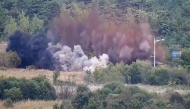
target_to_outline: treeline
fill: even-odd
[[[190,32],[190,26],[188,25],[190,21],[190,10],[189,12],[190,4],[190,0],[170,0],[166,1],[162,0],[105,0],[29,0],[25,1],[21,0],[1,0],[0,5],[0,40],[7,40],[9,34],[18,29],[28,34],[35,34],[36,32],[43,31],[47,30],[51,24],[52,20],[62,12],[66,12],[74,18],[77,17],[84,18],[86,17],[86,13],[91,7],[91,6],[95,4],[99,6],[100,14],[101,18],[106,21],[112,21],[119,24],[124,23],[129,24],[135,22],[139,23],[142,22],[148,22],[151,26],[152,32],[155,37],[159,39],[161,38],[165,39],[164,43],[166,50],[166,59],[169,63],[166,64],[174,65],[183,64],[180,60],[173,62],[171,55],[172,50],[181,50],[189,54],[190,40],[190,35],[189,30]],[[188,54],[182,55],[183,60],[187,60],[186,64],[190,69],[189,65],[190,59]]]
[[[31,24],[38,24],[38,18],[44,21],[39,21],[40,29],[32,29],[30,33],[41,31],[48,27],[50,25],[53,18],[60,14],[60,10],[63,6],[73,12],[72,13],[76,13],[80,14],[80,13],[94,4],[98,4],[100,8],[100,13],[102,18],[106,20],[117,20],[121,22],[125,22],[128,17],[132,18],[136,22],[149,22],[151,26],[153,34],[157,37],[165,38],[165,45],[175,48],[185,48],[190,47],[190,40],[189,36],[190,26],[188,25],[190,21],[190,10],[189,12],[190,4],[190,0],[167,0],[169,1],[161,0],[29,0],[25,1],[21,0],[1,0],[0,5],[0,37],[7,37],[8,30],[6,30],[6,26],[13,20],[18,21],[18,25],[22,26],[17,29],[22,29],[30,31],[28,26],[31,22]],[[27,18],[21,20],[24,14]],[[19,23],[22,23],[26,26],[23,26]],[[35,27],[30,26],[31,29]],[[37,23],[32,23],[35,22]]]
[[[88,84],[103,84],[108,82],[115,81],[130,84],[145,84],[161,86],[165,85],[172,86],[177,86],[181,85],[187,87],[189,87],[190,85],[190,79],[189,70],[186,69],[182,67],[172,67],[168,65],[162,65],[158,67],[153,67],[150,62],[146,61],[136,61],[138,62],[134,62],[130,65],[126,65],[123,63],[122,62],[115,65],[109,65],[109,67],[105,68],[97,68],[94,73],[88,73],[85,79]]]

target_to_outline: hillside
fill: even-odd
[[[9,108],[18,109],[88,109],[182,109],[189,109],[190,105],[190,9],[190,0],[93,0],[1,0],[0,3],[0,109],[5,109]],[[153,62],[160,62],[165,64],[152,65]],[[176,59],[173,53],[173,51],[179,52]]]

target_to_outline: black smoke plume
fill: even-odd
[[[6,51],[15,51],[21,59],[22,60],[20,65],[18,67],[24,68],[31,65],[35,65],[39,67],[40,68],[48,69],[52,70],[56,68],[53,67],[52,56],[49,51],[46,50],[48,46],[48,42],[51,42],[49,41],[48,40],[46,34],[42,33],[39,33],[32,36],[26,34],[21,32],[21,31],[18,30],[9,36],[9,40],[8,45]]]

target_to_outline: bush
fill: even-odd
[[[56,103],[56,104],[53,105],[53,109],[73,109],[72,104],[71,106],[71,101],[69,100],[62,100],[61,104]]]
[[[170,76],[168,70],[165,68],[159,67],[155,69],[155,75],[158,82],[158,85],[167,85],[168,81],[170,80]]]
[[[149,107],[151,108],[149,109],[166,109],[166,106],[167,104],[160,100],[153,100]]]
[[[72,101],[72,105],[74,108],[75,109],[82,109],[89,104],[88,103],[88,102],[90,98],[89,93],[78,93],[74,99]]]
[[[53,109],[60,109],[59,104],[54,104],[53,107]]]
[[[188,79],[190,79],[189,76],[188,72],[183,68],[181,67],[177,68],[172,68],[170,72],[171,77],[171,81],[175,82],[177,86],[178,85],[188,85]]]
[[[14,101],[17,101],[22,99],[43,100],[55,100],[56,98],[56,93],[54,88],[48,80],[44,77],[39,76],[41,77],[36,77],[29,80],[25,79],[26,78],[19,79],[11,77],[9,78],[0,78],[0,99],[5,99],[9,98]]]
[[[116,82],[109,82],[111,83],[107,83],[103,88],[106,88],[112,91],[110,92],[113,94],[120,94],[124,89],[124,85],[122,83]]]
[[[56,85],[58,81],[58,77],[60,76],[60,71],[59,70],[55,70],[53,73],[53,84]]]
[[[167,68],[160,66],[161,67],[156,67],[155,69],[150,71],[147,76],[147,82],[145,82],[151,85],[167,85],[168,83],[171,79],[171,74],[169,70]]]
[[[94,69],[96,70],[92,73],[87,73],[86,78],[85,76],[85,81],[88,83],[96,83],[100,84],[109,82],[114,81],[120,82],[124,82],[124,77],[123,75],[126,69],[126,65],[122,62],[118,63],[115,65],[112,64],[110,65],[106,68],[100,68]]]
[[[38,87],[38,83],[34,82],[36,81],[29,80],[22,78],[19,83],[19,87],[21,90],[23,97],[23,99],[28,99],[29,98],[33,100],[36,99],[38,99],[38,95],[37,90],[39,86]]]
[[[185,105],[186,109],[189,109],[190,107],[190,99],[187,99],[187,100]]]
[[[90,90],[88,89],[89,88],[83,85],[79,85],[77,89],[77,93],[75,97],[74,96],[74,100],[73,98],[71,103],[74,108],[75,109],[82,109],[89,104],[88,103],[88,102],[92,95],[91,94]]]
[[[90,92],[89,88],[87,86],[83,85],[79,85],[77,89],[77,93],[81,93]]]
[[[100,68],[96,69],[94,73],[88,73],[86,77],[85,78],[86,81],[92,83],[105,83],[113,81],[122,82],[124,82],[123,79],[125,79],[125,82],[134,84],[140,83],[154,85],[189,85],[189,81],[190,77],[186,69],[179,67],[176,68],[169,66],[166,65],[153,68],[149,62],[147,61],[137,61],[135,62],[134,62],[130,65],[125,65],[121,62],[114,65],[111,65],[107,68]]]
[[[13,101],[9,98],[7,99],[6,99],[3,105],[7,108],[12,108],[13,106]]]
[[[43,81],[39,83],[38,84],[37,90],[36,99],[45,100],[55,100],[56,98],[56,93],[54,88],[51,84],[51,83],[46,80]]]
[[[155,75],[154,74],[150,74],[150,76],[149,74],[147,78],[148,84],[153,85],[157,85],[158,83],[158,82]]]
[[[172,94],[170,98],[170,102],[173,103],[178,103],[183,104],[184,102],[183,97],[178,93],[176,92]]]
[[[144,104],[152,97],[148,94],[144,93],[136,93],[138,94],[134,94],[134,98]]]
[[[9,98],[13,101],[17,101],[21,99],[22,99],[22,93],[19,88],[14,87],[8,90],[5,90],[4,94],[5,92],[4,97],[5,99]]]
[[[140,69],[141,69],[142,66],[140,64],[136,63],[132,63],[132,65],[128,67],[127,71],[126,72],[126,79],[127,81],[129,75],[130,77],[130,83],[135,84],[143,82],[142,81],[141,74],[142,76],[141,72],[142,73]]]
[[[0,65],[1,67],[12,68],[19,66],[21,62],[21,60],[18,56],[17,53],[13,52],[1,52],[0,55]]]

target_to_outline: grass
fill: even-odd
[[[28,79],[42,75],[47,77],[47,79],[49,79],[52,84],[53,82],[53,71],[45,70],[35,70],[31,69],[33,70],[23,69],[15,69],[17,68],[14,69],[0,70],[0,78],[1,76],[4,77],[12,77],[21,78],[26,77],[24,78]],[[60,75],[59,80],[66,81],[72,81],[78,83],[76,84],[80,84],[84,83],[84,81],[85,73],[83,72],[61,72]]]
[[[168,86],[157,86],[149,85],[135,84],[125,84],[126,88],[128,85],[128,87],[132,86],[136,86],[143,90],[147,91],[149,93],[156,93],[160,95],[167,93],[169,91],[174,91],[180,93],[181,95],[185,95],[189,93],[190,93],[190,91],[189,87],[183,86],[170,87]]]
[[[0,42],[0,52],[5,52],[6,51],[7,43],[5,42]]]
[[[25,101],[20,101],[13,104],[15,106],[12,108],[9,109],[52,109],[54,104],[59,103],[58,101],[36,101],[38,100],[34,101],[29,100]],[[3,106],[4,101],[0,101],[0,109],[7,109],[7,108]]]

